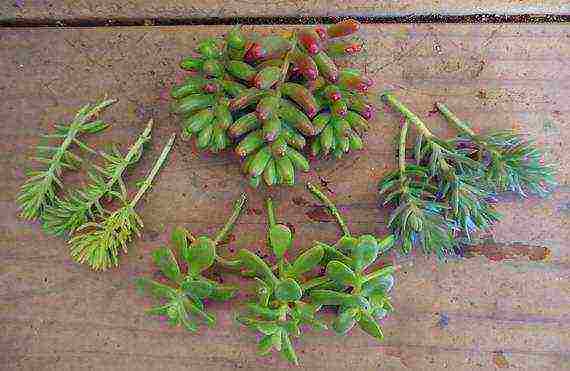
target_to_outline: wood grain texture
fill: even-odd
[[[313,16],[362,16],[366,17],[438,14],[453,15],[478,14],[501,14],[510,15],[531,14],[535,15],[548,14],[570,14],[570,6],[566,0],[407,0],[398,1],[392,0],[371,1],[367,0],[342,1],[312,0],[283,0],[275,1],[253,0],[214,0],[200,1],[164,0],[160,1],[150,0],[125,1],[115,0],[23,0],[4,1],[0,5],[0,20],[34,20],[49,19],[53,20],[102,19],[116,20],[125,19],[190,19],[228,17],[267,17],[290,16],[294,17]]]
[[[143,236],[122,259],[122,268],[98,275],[70,262],[64,241],[43,235],[38,225],[18,221],[14,200],[34,144],[51,123],[68,118],[79,105],[107,94],[121,101],[104,116],[113,124],[112,129],[87,141],[97,147],[111,140],[123,146],[132,141],[149,117],[157,123],[152,147],[129,177],[130,185],[147,171],[169,134],[178,130],[178,119],[169,113],[168,89],[184,75],[177,70],[177,61],[191,51],[196,39],[225,32],[225,27],[132,27],[87,29],[1,29],[0,48],[5,51],[0,62],[0,172],[0,258],[3,263],[0,274],[0,364],[8,370],[149,369],[272,369],[288,367],[277,356],[267,360],[254,355],[254,335],[233,323],[229,304],[212,306],[220,324],[195,336],[144,317],[142,311],[151,301],[134,293],[133,277],[155,274],[148,253],[164,242],[175,225],[185,225],[197,233],[213,233],[224,221],[233,200],[245,189],[251,200],[235,231],[240,244],[222,247],[221,253],[229,255],[238,248],[262,249],[264,238],[263,198],[269,193],[276,201],[279,218],[292,224],[296,232],[295,248],[302,252],[314,239],[332,241],[338,233],[332,222],[316,222],[309,217],[316,204],[302,186],[268,192],[248,191],[233,155],[214,156],[198,153],[191,144],[178,141],[170,160],[140,210],[146,226]],[[420,256],[388,258],[399,265],[394,299],[397,312],[383,323],[387,338],[381,345],[357,331],[345,338],[311,333],[297,345],[304,369],[368,369],[484,370],[505,367],[527,370],[558,370],[570,367],[570,284],[570,220],[570,119],[569,26],[493,25],[384,25],[364,27],[365,53],[349,63],[367,70],[378,83],[372,95],[375,102],[381,89],[397,89],[398,95],[443,134],[447,133],[443,120],[430,114],[434,100],[442,100],[479,130],[516,127],[533,135],[546,150],[548,160],[560,163],[559,187],[547,200],[503,198],[499,209],[506,217],[488,235],[478,251],[494,250],[492,260],[482,255],[442,263]],[[367,149],[337,162],[322,160],[313,162],[313,170],[299,181],[326,181],[355,233],[384,233],[386,211],[377,209],[376,182],[394,163],[393,143],[400,117],[384,109],[366,139]],[[529,260],[529,247],[545,250],[545,261]],[[261,32],[278,31],[284,27],[247,27]]]

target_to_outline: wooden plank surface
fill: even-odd
[[[108,0],[11,0],[0,3],[0,20],[50,20],[107,19],[111,21],[119,19],[187,19],[229,17],[320,16],[343,16],[347,15],[369,17],[437,14],[454,15],[477,14],[506,14],[510,15],[529,14],[535,15],[548,14],[570,14],[570,4],[564,0],[412,0],[393,1],[345,0],[338,1],[316,0],[307,1],[287,0],[272,1],[256,0],[212,0],[191,2],[176,0],[144,0],[130,1]]]
[[[140,27],[84,29],[0,29],[0,48],[5,52],[0,60],[0,172],[0,258],[4,264],[0,269],[0,364],[7,370],[150,369],[271,369],[288,367],[279,357],[266,359],[255,356],[254,335],[233,323],[229,304],[212,306],[221,323],[194,336],[142,316],[151,301],[134,293],[133,278],[155,272],[148,254],[166,240],[174,225],[185,225],[197,233],[212,233],[225,221],[228,206],[246,188],[233,155],[214,156],[198,153],[190,143],[178,142],[168,164],[140,210],[146,226],[143,237],[122,260],[121,269],[96,274],[70,262],[64,241],[43,235],[38,225],[19,222],[13,200],[24,177],[22,170],[40,134],[53,122],[69,117],[77,106],[108,94],[121,100],[106,116],[114,127],[88,141],[97,147],[110,140],[124,145],[132,140],[151,116],[157,122],[152,148],[129,178],[131,183],[145,173],[169,134],[178,130],[177,118],[169,113],[168,91],[173,82],[182,78],[176,62],[190,51],[197,38],[223,33],[227,27],[190,27]],[[367,52],[350,63],[368,71],[378,83],[372,95],[379,105],[378,91],[391,88],[422,116],[428,117],[435,100],[443,100],[478,129],[517,127],[537,137],[549,160],[560,163],[559,187],[549,198],[520,201],[505,196],[498,209],[506,216],[478,246],[467,250],[466,257],[444,265],[426,257],[389,257],[400,266],[394,296],[396,313],[384,321],[386,342],[379,344],[357,331],[344,338],[309,333],[297,346],[304,369],[368,369],[485,370],[507,367],[526,370],[558,370],[570,368],[570,250],[568,244],[570,237],[570,164],[570,73],[568,68],[570,27],[566,25],[371,25],[363,28]],[[386,210],[377,210],[376,181],[394,165],[393,141],[399,119],[392,111],[381,109],[377,122],[366,138],[367,150],[338,161],[314,161],[312,170],[297,187],[263,192],[249,191],[249,207],[236,229],[240,244],[220,249],[229,256],[237,248],[262,249],[264,228],[263,198],[270,193],[276,201],[280,218],[292,224],[296,232],[296,249],[302,251],[315,239],[331,241],[338,235],[333,222],[315,222],[315,204],[301,185],[304,181],[326,181],[355,233],[384,233]],[[444,133],[443,121],[434,116],[429,118],[435,130]],[[264,33],[284,27],[247,27]]]

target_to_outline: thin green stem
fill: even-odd
[[[318,199],[324,206],[328,208],[330,212],[335,218],[342,232],[346,236],[350,236],[351,234],[346,223],[339,212],[337,208],[327,196],[319,189],[316,186],[309,182],[307,183],[307,187],[314,197]]]
[[[470,136],[476,136],[475,132],[469,127],[467,123],[459,119],[459,117],[449,110],[449,109],[444,103],[436,103],[436,107],[441,114],[445,117],[447,121],[451,123],[455,128],[464,133]]]
[[[385,92],[382,96],[383,99],[395,109],[399,111],[405,118],[411,122],[426,139],[430,139],[434,136],[422,120],[415,114],[410,110],[401,102],[390,92]]]
[[[233,228],[239,217],[247,200],[247,196],[245,192],[240,195],[237,201],[234,203],[232,215],[230,217],[227,221],[223,228],[219,231],[214,240],[215,245],[219,244],[219,242],[226,238],[229,233]]]
[[[326,284],[331,282],[331,281],[328,277],[324,276],[319,276],[321,277],[316,277],[300,285],[303,291],[319,286]]]
[[[408,127],[409,127],[408,120],[405,120],[402,126],[400,134],[399,145],[399,163],[400,179],[400,183],[404,183],[406,180],[406,143]]]
[[[266,204],[268,221],[269,228],[270,228],[276,225],[276,220],[275,213],[272,200],[271,198],[267,198],[266,200]]]
[[[169,140],[166,145],[163,149],[158,159],[135,196],[130,203],[129,206],[134,209],[134,208],[138,202],[148,190],[151,186],[154,179],[158,173],[161,167],[165,161],[173,145],[175,138],[175,134],[172,134]]]

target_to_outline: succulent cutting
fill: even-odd
[[[309,161],[302,152],[309,140],[313,156],[331,154],[338,158],[349,151],[363,149],[362,133],[366,131],[373,116],[373,107],[364,97],[373,81],[354,68],[338,68],[332,58],[352,55],[362,50],[362,42],[354,37],[359,28],[359,23],[353,20],[346,20],[330,26],[300,29],[287,36],[244,34],[239,27],[233,28],[224,39],[209,38],[200,42],[196,48],[198,55],[185,58],[180,64],[181,68],[191,72],[185,81],[172,89],[171,94],[176,101],[172,109],[182,117],[185,137],[194,137],[198,148],[216,153],[231,147],[243,161],[242,169],[252,186],[256,187],[263,181],[268,187],[281,184],[294,185],[297,171],[309,171]]]

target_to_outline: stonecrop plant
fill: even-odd
[[[415,247],[419,247],[426,253],[434,252],[441,257],[453,253],[462,239],[470,240],[473,233],[487,230],[500,219],[500,214],[495,210],[496,196],[499,192],[511,191],[525,197],[527,191],[544,197],[555,183],[554,179],[555,169],[553,165],[543,163],[543,154],[533,143],[514,131],[505,130],[484,135],[476,135],[467,123],[460,121],[443,103],[437,103],[436,108],[461,134],[447,141],[437,137],[428,128],[426,124],[391,93],[387,92],[381,96],[388,104],[405,117],[401,128],[398,155],[398,169],[385,175],[379,185],[379,190],[384,199],[384,203],[395,206],[389,221],[389,226],[393,231],[403,252],[408,253]],[[411,162],[406,157],[407,134],[410,124],[415,127],[417,134]]]
[[[137,285],[142,292],[146,292],[161,300],[161,304],[149,310],[148,314],[166,317],[171,325],[180,325],[193,332],[198,329],[195,319],[200,319],[209,325],[215,325],[215,317],[205,309],[208,300],[230,300],[237,292],[239,287],[223,285],[207,277],[207,270],[215,264],[254,281],[255,293],[236,316],[236,321],[259,334],[258,350],[260,355],[269,355],[272,350],[278,352],[291,363],[298,364],[299,359],[295,350],[295,342],[307,329],[324,330],[331,328],[340,335],[347,334],[355,325],[379,340],[383,339],[383,333],[379,321],[393,310],[389,294],[394,284],[394,266],[374,267],[379,256],[389,250],[394,242],[394,237],[390,235],[380,240],[371,235],[353,236],[336,208],[328,198],[316,187],[309,185],[311,192],[329,208],[340,224],[343,234],[339,241],[331,245],[319,241],[293,259],[293,234],[290,228],[277,220],[272,200],[267,198],[267,247],[274,257],[274,263],[246,249],[240,249],[236,258],[221,257],[216,252],[216,246],[232,228],[245,202],[245,194],[236,202],[232,216],[215,239],[204,237],[195,238],[187,230],[178,228],[173,233],[172,238],[177,254],[173,253],[171,249],[163,247],[153,252],[153,260],[170,284],[166,284],[146,278],[137,278]],[[316,316],[326,307],[333,309],[336,314],[331,327],[327,322],[326,316]],[[188,265],[187,271],[183,271],[177,261],[176,255]]]
[[[191,72],[185,81],[172,89],[171,94],[176,101],[172,109],[182,117],[183,131],[186,137],[194,137],[198,148],[216,153],[231,147],[243,161],[242,169],[252,186],[257,187],[263,181],[267,186],[295,184],[295,171],[309,171],[309,162],[303,153],[309,139],[312,156],[333,154],[338,159],[351,150],[363,149],[362,133],[367,130],[374,111],[365,95],[373,81],[354,68],[338,68],[332,58],[354,55],[362,49],[362,42],[353,36],[359,28],[359,23],[353,20],[346,20],[330,26],[300,29],[287,36],[244,34],[239,27],[233,28],[224,39],[212,38],[201,41],[196,48],[199,55],[185,58],[180,64],[181,68]]]

